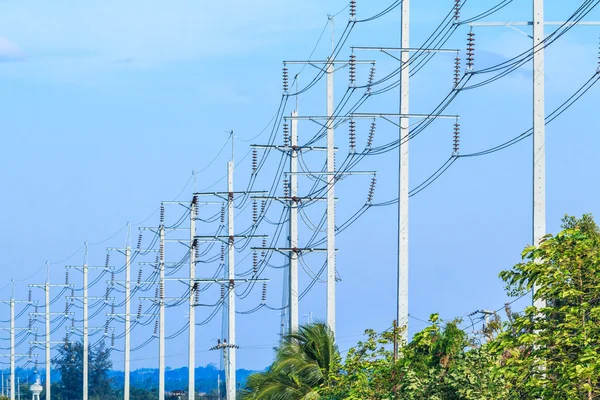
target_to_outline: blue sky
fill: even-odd
[[[281,94],[281,61],[307,58],[319,38],[328,16],[346,7],[346,1],[282,1],[278,0],[205,2],[191,1],[88,1],[84,3],[0,1],[0,78],[4,89],[0,98],[0,127],[4,141],[0,161],[4,191],[1,202],[5,223],[0,236],[4,279],[15,278],[17,298],[27,297],[27,283],[43,283],[45,261],[52,262],[52,282],[64,280],[64,264],[83,262],[82,242],[89,241],[89,264],[103,264],[107,246],[124,246],[127,222],[141,223],[154,213],[161,200],[188,199],[193,189],[191,170],[205,170],[197,175],[196,188],[226,189],[222,180],[230,151],[221,151],[231,128],[236,132],[236,187],[245,189],[249,175],[248,141],[260,133],[276,111]],[[411,200],[410,313],[421,320],[438,311],[445,318],[459,317],[478,309],[498,309],[507,300],[497,273],[519,261],[520,250],[531,241],[531,139],[506,150],[478,159],[461,159],[436,183]],[[366,327],[381,330],[390,326],[395,314],[396,208],[373,208],[339,237],[338,339],[343,350],[357,341]],[[600,176],[596,165],[599,88],[595,88],[547,128],[548,231],[556,232],[563,214],[599,213],[596,184]],[[461,114],[463,154],[499,144],[531,127],[531,65],[491,85],[461,94],[446,112]],[[599,27],[574,28],[547,50],[547,105],[549,113],[596,72]],[[239,367],[261,368],[268,364],[279,330],[279,312],[263,309],[255,314],[238,316]],[[411,143],[411,188],[425,179],[451,155],[452,122],[438,121]],[[427,114],[451,89],[453,56],[441,55],[412,80],[412,111]],[[477,28],[477,68],[493,65],[524,51],[530,43],[527,37],[507,28]],[[351,45],[399,46],[399,13],[398,9],[383,18],[357,26],[339,56],[348,57]],[[397,151],[366,159],[357,169],[378,171],[377,202],[396,197]],[[418,46],[446,15],[453,2],[436,0],[427,5],[413,2],[413,45]],[[338,219],[345,221],[365,202],[369,183],[367,177],[351,177],[339,183]],[[218,355],[208,350],[220,335],[220,317],[198,330],[198,363],[218,362]],[[302,318],[311,311],[315,318],[324,318],[325,285],[319,282],[301,303]],[[299,98],[302,114],[324,114],[324,82]],[[529,1],[519,0],[488,20],[529,20],[531,12]],[[366,102],[363,111],[395,112],[398,108],[398,93],[389,93]],[[168,365],[185,366],[186,334],[167,342]],[[281,306],[281,269],[269,268],[264,276],[270,278],[267,304]],[[579,4],[548,0],[547,20],[565,19]],[[132,355],[135,367],[157,365],[157,342]],[[273,153],[258,179],[256,189],[268,189],[281,156]],[[168,310],[168,335],[185,325],[187,310],[182,307]],[[359,18],[375,14],[389,5],[387,1],[358,1]],[[311,273],[322,265],[322,255],[308,256],[300,287],[308,285]],[[380,145],[396,138],[397,129],[380,121],[375,142]],[[358,55],[376,58],[378,77],[392,71],[398,65],[381,55]],[[446,47],[465,49],[467,28],[463,26],[448,43]],[[259,289],[238,303],[240,311],[252,309],[260,302]],[[336,73],[336,98],[340,98],[347,88],[347,71]],[[476,15],[490,5],[471,0],[463,11],[464,16]],[[330,47],[328,31],[316,49],[314,58],[326,58]],[[347,152],[347,126],[337,130],[341,161]],[[299,140],[310,138],[319,127],[302,122]],[[152,334],[152,326],[136,332],[134,347]],[[322,155],[312,153],[305,158],[314,169],[322,166]],[[338,38],[347,20],[347,10],[335,19]],[[305,218],[318,221],[324,209],[317,204]],[[167,208],[167,220],[176,221],[183,210]],[[167,259],[176,262],[182,249],[168,248]],[[299,79],[309,83],[316,71],[307,67]],[[219,300],[217,288],[206,293],[207,304]],[[358,143],[366,141],[366,125],[359,124]],[[273,205],[268,216],[275,222],[282,210]],[[250,222],[247,210],[238,220],[242,230]],[[173,283],[167,296],[179,295],[183,288]],[[411,333],[425,326],[411,319]],[[198,321],[206,318],[211,310],[199,310]],[[93,289],[95,295],[103,295],[103,282]],[[207,266],[198,275],[214,273],[214,266]],[[268,131],[251,142],[265,143]],[[585,20],[600,20],[597,9]],[[365,81],[368,71],[359,69],[359,80]],[[92,324],[104,325],[103,312]],[[7,285],[0,293],[7,299],[11,292]],[[143,224],[157,225],[156,214]],[[313,232],[303,227],[301,241]],[[284,263],[281,257],[273,257],[273,265]],[[247,258],[238,268],[249,269]],[[119,354],[115,355],[115,367],[120,368]],[[299,183],[306,190],[311,181]],[[63,309],[62,298],[55,307]]]

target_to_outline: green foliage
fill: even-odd
[[[131,387],[130,390],[130,400],[158,400],[158,393],[147,390]],[[122,393],[119,397],[120,398],[122,397]]]
[[[56,388],[52,387],[52,396],[56,395],[61,398],[70,399],[76,399],[81,397],[83,386],[83,346],[81,342],[71,342],[65,341],[64,345],[59,348],[58,355],[53,361],[54,367],[60,372],[61,378]]]
[[[112,392],[111,381],[108,375],[109,370],[112,368],[112,362],[110,359],[110,349],[106,348],[104,341],[101,341],[90,355],[89,374],[89,381],[90,399],[103,399],[118,398]]]
[[[580,220],[569,216],[563,219],[564,230],[555,236],[548,235],[538,247],[527,247],[523,253],[523,261],[511,270],[502,272],[501,276],[510,288],[530,289],[536,287],[535,299],[544,301],[548,304],[542,308],[528,307],[522,315],[518,316],[491,347],[496,354],[503,354],[503,362],[498,371],[511,386],[529,396],[547,399],[592,399],[600,396],[600,269],[600,232],[590,215],[585,215]]]
[[[286,337],[276,352],[275,362],[267,372],[251,375],[247,381],[247,388],[243,394],[243,399],[276,399],[281,400],[318,399],[319,395],[316,388],[329,385],[340,359],[339,352],[334,340],[332,333],[326,325],[321,323],[316,323],[301,327],[298,332]]]
[[[52,384],[52,398],[56,397],[58,400],[65,399],[78,399],[82,397],[83,385],[83,346],[81,342],[66,342],[59,348],[58,355],[53,361],[54,367],[60,372],[61,378],[57,385]],[[99,345],[94,348],[90,347],[89,354],[89,396],[90,400],[117,400],[118,398],[111,386],[111,381],[108,376],[108,372],[112,367],[112,363],[110,359],[110,350],[106,348],[102,340]]]
[[[349,350],[342,361],[326,326],[317,324],[302,327],[297,335],[289,336],[277,350],[274,363],[267,372],[250,376],[245,399],[326,399],[487,400],[548,399],[600,399],[600,230],[589,214],[579,219],[567,216],[563,220],[563,231],[554,236],[548,234],[538,246],[527,247],[522,253],[523,261],[500,275],[510,296],[527,296],[535,286],[535,299],[545,301],[546,307],[528,307],[520,314],[513,313],[507,304],[505,322],[496,315],[492,316],[482,331],[471,337],[459,328],[459,320],[443,322],[436,313],[430,317],[430,326],[413,336],[412,342],[400,346],[398,354],[394,354],[394,342],[400,331],[389,330],[380,334],[366,330],[366,339]]]

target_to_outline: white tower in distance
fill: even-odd
[[[30,386],[30,390],[32,393],[32,400],[40,400],[40,394],[43,390],[43,388],[41,384],[40,377],[39,375],[36,375],[36,379],[35,383]]]

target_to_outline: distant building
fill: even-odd
[[[183,390],[172,390],[174,391],[166,392],[166,395],[167,399],[188,400],[187,392]]]
[[[35,383],[30,386],[30,390],[32,393],[32,400],[40,400],[40,395],[43,390],[43,388],[41,384],[40,377],[39,375],[36,375],[36,379]]]

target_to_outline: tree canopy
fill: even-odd
[[[399,332],[395,328],[379,333],[367,330],[365,339],[342,356],[325,324],[314,324],[302,327],[297,334],[288,336],[276,350],[274,362],[267,371],[249,377],[244,395],[246,399],[280,400],[291,399],[383,399],[432,400],[600,399],[600,231],[590,214],[581,218],[564,217],[561,233],[545,236],[540,244],[524,248],[521,262],[500,274],[508,295],[514,299],[530,296],[535,286],[534,300],[544,300],[544,307],[530,306],[518,313],[512,311],[508,302],[502,316],[495,314],[477,335],[467,334],[468,329],[461,329],[461,319],[444,322],[435,314],[430,317],[429,326],[414,335],[409,343],[400,344],[397,355],[394,351],[394,342]]]

